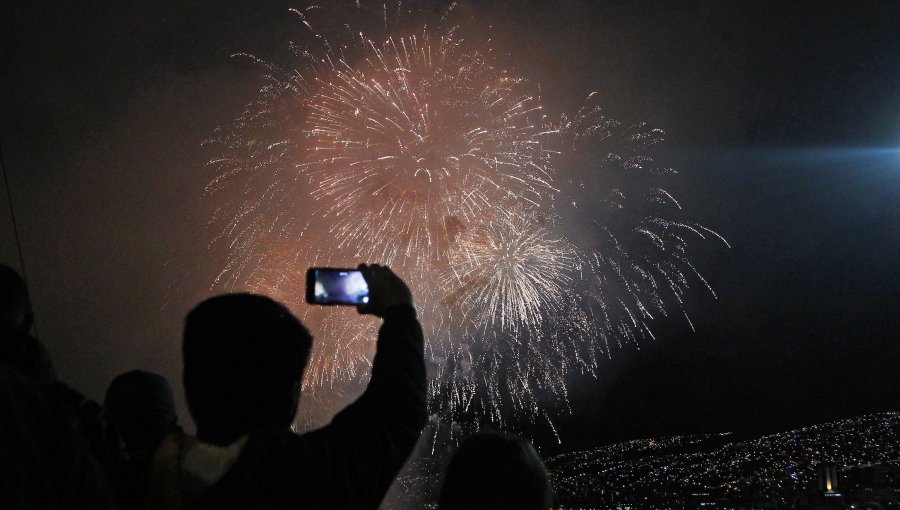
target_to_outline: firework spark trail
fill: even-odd
[[[244,54],[264,70],[261,92],[231,124],[218,130],[208,142],[218,152],[210,162],[218,174],[206,189],[220,204],[211,223],[219,230],[210,246],[222,246],[229,252],[214,284],[227,288],[246,287],[268,293],[296,308],[304,293],[302,272],[311,265],[345,266],[368,260],[390,264],[409,281],[427,334],[426,355],[430,361],[430,407],[436,415],[464,420],[485,417],[501,423],[508,412],[548,421],[547,400],[567,405],[566,378],[572,373],[593,374],[615,347],[653,337],[652,320],[675,311],[685,314],[683,300],[693,281],[712,290],[688,257],[689,239],[725,239],[706,227],[679,219],[684,207],[659,181],[675,172],[658,164],[649,152],[664,139],[662,131],[641,124],[630,126],[604,116],[593,93],[572,116],[549,122],[533,85],[505,69],[484,42],[463,41],[455,28],[441,28],[451,17],[448,11],[437,26],[410,31],[400,27],[386,9],[377,9],[383,35],[372,36],[346,25],[334,30],[318,30],[315,17],[325,9],[293,10],[312,37],[307,45],[290,44],[297,60],[284,67]],[[320,333],[303,386],[309,391],[366,379],[375,330],[336,310],[302,309],[300,315]]]
[[[562,210],[570,217],[578,217],[589,236],[572,236],[579,242],[580,274],[587,298],[586,303],[596,319],[596,333],[608,348],[611,343],[620,347],[625,343],[639,344],[642,339],[654,338],[650,321],[680,309],[689,325],[693,326],[684,308],[683,298],[692,282],[699,282],[715,297],[714,291],[688,258],[689,239],[715,239],[729,246],[723,237],[707,227],[674,219],[684,209],[672,193],[658,186],[658,180],[676,173],[673,169],[661,166],[649,155],[652,147],[662,142],[664,133],[641,124],[627,126],[605,116],[590,96],[570,121],[564,117],[559,127],[567,140],[564,158],[569,158],[559,166],[589,169],[589,174],[616,183],[603,198],[590,197],[595,203],[593,208],[585,207],[575,194],[560,201],[568,205]]]
[[[429,33],[389,39],[379,44],[361,34],[356,39],[359,63],[352,67],[343,56],[329,52],[314,70],[314,82],[319,86],[308,102],[309,115],[304,132],[310,147],[309,161],[297,165],[315,183],[312,195],[325,205],[321,215],[331,222],[331,232],[339,241],[339,246],[377,256],[388,264],[413,262],[421,269],[428,270],[445,259],[449,238],[480,215],[524,202],[537,206],[551,189],[547,154],[541,139],[552,135],[540,123],[541,108],[534,98],[519,90],[525,81],[511,77],[478,52],[464,52],[450,32],[433,41]]]
[[[575,261],[574,251],[563,239],[556,238],[530,214],[519,210],[502,212],[490,221],[462,233],[449,255],[452,276],[445,285],[459,296],[460,305],[466,312],[478,314],[471,320],[485,328],[497,328],[517,334],[523,329],[538,330],[544,322],[544,318],[562,311],[565,290],[572,282],[569,274]]]

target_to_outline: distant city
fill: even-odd
[[[560,508],[635,509],[689,508],[756,509],[802,508],[807,509],[859,509],[900,508],[900,413],[879,413],[817,425],[747,440],[737,440],[729,433],[641,439],[558,455],[545,460],[553,478]]]

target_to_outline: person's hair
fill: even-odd
[[[121,430],[122,437],[129,452],[151,453],[165,433],[178,422],[172,389],[167,379],[159,374],[140,370],[134,370],[119,375],[112,381],[105,394],[104,405]]]
[[[21,276],[13,269],[5,265],[0,264],[0,324],[25,333],[30,329],[33,317],[32,309],[26,285]]]
[[[305,327],[282,305],[266,297],[252,294],[227,294],[208,299],[191,311],[186,318],[183,343],[184,385],[187,402],[197,427],[198,439],[215,444],[226,445],[259,428],[290,426],[296,413],[300,384],[313,340]]]
[[[551,507],[553,495],[547,471],[537,452],[529,441],[514,435],[496,432],[477,433],[468,438],[455,453],[445,475],[438,505],[439,510],[473,510],[488,509],[545,510]]]

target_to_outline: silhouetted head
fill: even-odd
[[[112,381],[105,395],[104,404],[111,416],[119,426],[123,439],[132,458],[149,456],[167,431],[175,425],[177,420],[173,394],[170,384],[163,376],[154,373],[138,370],[133,370],[119,375]]]
[[[184,384],[188,405],[197,427],[198,438],[209,443],[227,445],[244,435],[261,428],[290,426],[296,413],[300,384],[313,340],[305,327],[282,305],[264,296],[248,294],[226,294],[206,300],[189,313],[186,319],[183,344]]]
[[[492,432],[475,434],[465,441],[452,458],[445,476],[438,506],[439,510],[514,510],[547,510],[552,503],[552,493],[546,468],[531,443],[514,435]]]
[[[0,359],[31,379],[43,385],[50,385],[56,378],[49,356],[39,341],[29,335],[33,321],[33,315],[25,282],[16,271],[6,265],[0,265]]]
[[[16,271],[6,265],[0,265],[0,323],[7,328],[26,334],[30,331],[33,321],[33,314],[27,288],[24,281]]]

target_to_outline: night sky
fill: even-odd
[[[537,82],[555,84],[556,109],[570,108],[594,90],[611,117],[661,127],[668,133],[667,154],[682,174],[675,191],[692,217],[728,237],[731,248],[708,244],[694,260],[719,296],[695,292],[686,301],[696,332],[680,319],[658,321],[657,340],[615,351],[597,379],[572,380],[571,413],[557,419],[563,442],[574,447],[639,436],[726,430],[760,432],[880,410],[900,409],[900,2],[703,2],[477,1],[462,4],[467,13],[494,27],[494,47],[512,68]],[[117,2],[107,6],[15,1],[0,6],[2,130],[0,134],[40,336],[49,349],[62,379],[98,399],[115,374],[137,367],[164,373],[180,388],[180,326],[187,309],[212,292],[196,269],[203,266],[206,223],[215,204],[199,199],[212,175],[201,142],[252,98],[259,84],[257,69],[228,57],[239,50],[271,57],[281,54],[300,23],[287,12],[294,2]],[[0,209],[0,261],[19,268],[6,200]]]

